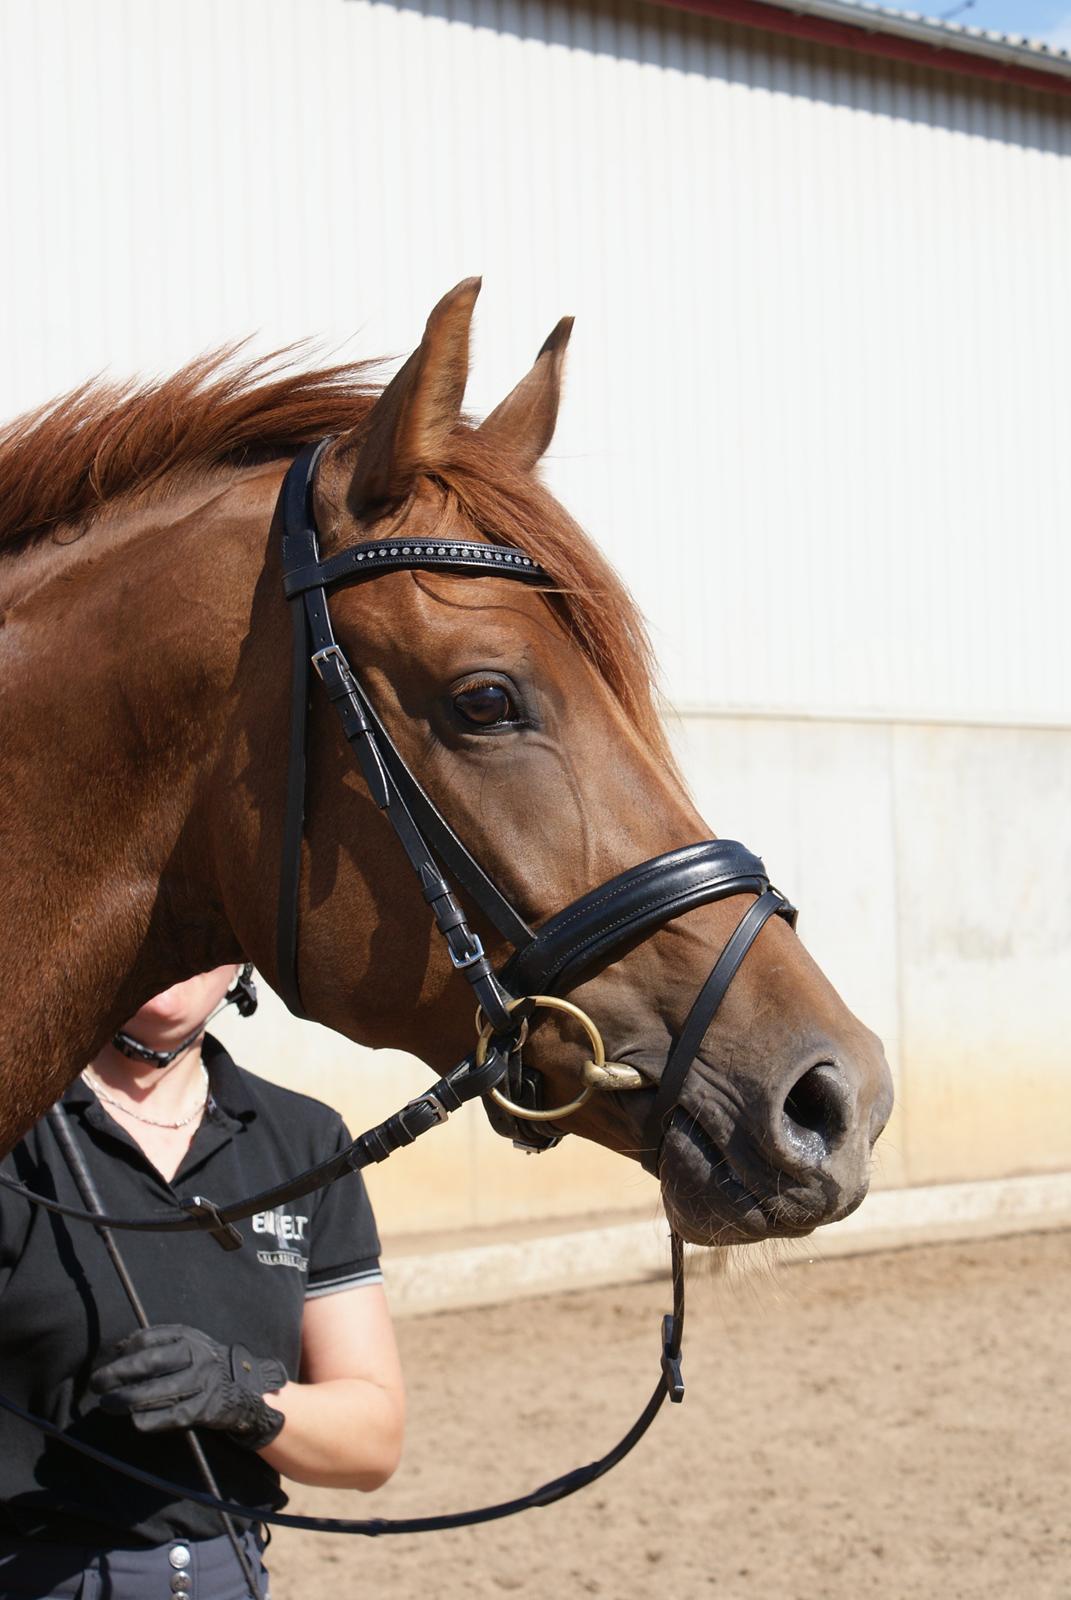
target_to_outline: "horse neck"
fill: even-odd
[[[0,826],[5,836],[0,902],[5,937],[0,953],[0,1091],[11,1125],[0,1124],[0,1141],[44,1110],[120,1023],[154,991],[238,955],[237,943],[219,906],[199,802],[223,737],[235,668],[272,510],[259,476],[236,495],[217,483],[152,508],[107,517],[68,546],[58,539],[10,562],[0,641],[0,719],[6,754],[0,786]]]

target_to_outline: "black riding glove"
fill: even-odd
[[[266,1402],[263,1394],[281,1389],[288,1379],[283,1365],[274,1359],[253,1357],[242,1345],[223,1346],[201,1330],[182,1325],[159,1325],[136,1331],[119,1344],[119,1354],[97,1367],[89,1381],[105,1410],[130,1414],[136,1428],[147,1434],[195,1426],[222,1430],[237,1444],[257,1450],[272,1442],[282,1428],[285,1417]]]

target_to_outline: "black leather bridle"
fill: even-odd
[[[279,989],[293,1013],[303,1015],[297,971],[298,919],[310,666],[319,674],[361,768],[369,793],[390,821],[417,877],[454,965],[467,978],[505,1061],[514,1112],[486,1100],[493,1125],[527,1148],[545,1148],[561,1137],[533,1134],[525,1110],[544,1119],[539,1078],[525,1071],[517,1027],[542,996],[573,987],[595,965],[612,961],[637,939],[697,906],[747,891],[757,896],[718,958],[666,1062],[645,1127],[643,1163],[657,1175],[665,1125],[679,1097],[692,1060],[737,969],[767,918],[778,914],[795,927],[796,910],[770,883],[761,860],[735,841],[710,840],[672,851],[633,867],[569,905],[534,932],[458,838],[408,767],[377,716],[354,668],[334,637],[327,592],[397,570],[442,570],[470,577],[494,576],[551,589],[555,580],[527,554],[513,547],[482,542],[398,538],[361,543],[321,561],[312,500],[317,463],[329,440],[304,448],[289,469],[282,491],[284,589],[291,607],[293,654],[289,764],[277,936]],[[448,884],[447,871],[516,953],[497,975]]]
[[[327,592],[397,570],[438,570],[471,577],[499,576],[552,590],[553,578],[521,550],[486,542],[394,538],[362,543],[321,561],[312,506],[312,483],[326,440],[301,450],[286,474],[281,493],[283,583],[293,622],[291,719],[277,937],[278,988],[292,1013],[303,1015],[297,968],[301,849],[304,832],[309,693],[314,670],[338,714],[372,797],[391,823],[421,887],[454,966],[468,980],[486,1023],[478,1047],[421,1095],[327,1160],[268,1190],[226,1205],[198,1196],[181,1197],[174,1212],[120,1218],[59,1203],[0,1173],[0,1185],[54,1214],[110,1230],[167,1232],[208,1231],[224,1249],[241,1247],[236,1221],[296,1199],[386,1157],[440,1123],[468,1099],[498,1094],[497,1104],[485,1103],[494,1126],[527,1149],[546,1149],[562,1136],[537,1129],[562,1113],[543,1107],[541,1078],[522,1061],[527,1019],[538,1004],[571,1008],[555,997],[656,929],[693,908],[745,892],[756,896],[720,953],[671,1049],[645,1118],[642,1163],[657,1175],[665,1131],[698,1048],[737,970],[766,921],[776,914],[795,926],[796,910],[770,883],[761,860],[735,841],[705,840],[640,863],[584,895],[533,931],[458,838],[401,758],[333,633]],[[663,1320],[660,1381],[638,1421],[610,1453],[523,1496],[472,1512],[400,1520],[307,1518],[248,1509],[153,1476],[77,1440],[0,1395],[0,1406],[92,1459],[148,1484],[235,1516],[302,1528],[373,1535],[425,1531],[487,1521],[563,1498],[604,1474],[640,1440],[665,1400],[683,1398],[680,1359],[684,1312],[683,1253],[680,1237],[671,1233],[674,1308]],[[451,889],[450,876],[515,952],[497,974]],[[609,1072],[597,1087],[613,1090],[623,1084]],[[578,1011],[591,1038],[598,1030]]]

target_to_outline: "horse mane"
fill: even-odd
[[[235,360],[241,346],[228,346],[200,357],[167,378],[139,383],[93,380],[14,420],[0,434],[0,554],[44,540],[61,526],[82,528],[114,502],[177,486],[179,481],[220,468],[250,465],[296,453],[305,443],[353,426],[372,407],[377,391],[369,376],[376,363],[351,363],[304,372],[293,365],[300,347],[245,361]]]
[[[302,346],[238,361],[241,346],[228,346],[200,357],[168,377],[143,383],[94,380],[16,419],[0,432],[0,558],[54,537],[60,543],[85,531],[98,516],[124,502],[166,492],[195,477],[293,456],[306,443],[353,428],[368,415],[382,387],[373,377],[382,362],[357,362],[304,370],[295,364]],[[643,740],[667,766],[673,766],[653,687],[653,656],[640,612],[621,580],[551,494],[469,427],[458,427],[433,475],[454,505],[488,537],[518,544],[557,579],[548,598],[568,631],[599,672]]]

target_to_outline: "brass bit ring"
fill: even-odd
[[[541,1110],[534,1110],[516,1104],[496,1087],[489,1091],[491,1097],[504,1111],[523,1120],[538,1121],[553,1121],[567,1116],[578,1110],[590,1099],[596,1088],[632,1088],[644,1086],[644,1081],[637,1070],[606,1061],[605,1048],[600,1032],[590,1017],[572,1002],[554,996],[537,995],[513,1000],[508,1007],[510,1011],[525,1003],[558,1011],[575,1019],[586,1033],[592,1052],[592,1059],[585,1062],[583,1067],[584,1087],[575,1099],[557,1107]],[[480,1023],[481,1012],[477,1009],[478,1038],[475,1055],[476,1067],[483,1067],[494,1030],[489,1022]]]

